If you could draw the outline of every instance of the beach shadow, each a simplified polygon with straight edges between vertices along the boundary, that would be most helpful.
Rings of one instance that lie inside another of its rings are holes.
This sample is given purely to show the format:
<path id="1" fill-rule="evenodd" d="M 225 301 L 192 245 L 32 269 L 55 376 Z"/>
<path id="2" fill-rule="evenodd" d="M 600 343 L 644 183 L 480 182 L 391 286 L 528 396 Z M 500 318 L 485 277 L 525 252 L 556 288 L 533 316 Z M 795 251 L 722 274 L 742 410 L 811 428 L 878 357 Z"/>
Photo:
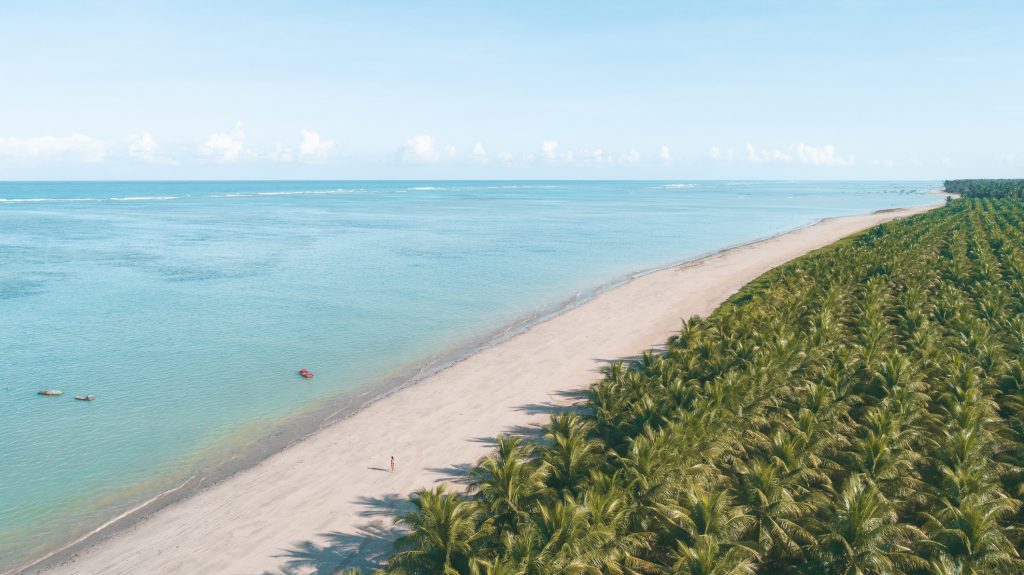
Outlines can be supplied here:
<path id="1" fill-rule="evenodd" d="M 277 572 L 284 575 L 331 575 L 347 568 L 359 568 L 368 573 L 376 569 L 382 569 L 391 553 L 394 541 L 402 534 L 402 530 L 381 520 L 376 520 L 358 529 L 353 533 L 329 532 L 317 536 L 323 543 L 308 541 L 300 542 L 295 548 L 275 557 L 286 559 Z M 263 575 L 276 575 L 273 571 Z"/>
<path id="2" fill-rule="evenodd" d="M 556 392 L 555 395 L 574 402 L 581 402 L 586 401 L 589 397 L 588 389 L 571 389 L 569 390 L 561 390 Z"/>
<path id="3" fill-rule="evenodd" d="M 506 429 L 504 433 L 518 437 L 530 441 L 541 441 L 544 437 L 546 421 L 545 424 L 521 425 L 517 425 Z"/>
<path id="4" fill-rule="evenodd" d="M 573 403 L 559 404 L 550 402 L 526 404 L 515 408 L 517 411 L 521 411 L 531 415 L 554 415 L 566 413 L 584 413 L 588 409 L 578 400 L 574 399 Z"/>
<path id="5" fill-rule="evenodd" d="M 606 374 L 606 370 L 612 365 L 616 363 L 621 363 L 624 369 L 632 369 L 642 367 L 644 354 L 636 354 L 615 359 L 593 358 L 594 361 L 604 365 L 599 369 L 602 375 Z M 663 357 L 668 351 L 668 346 L 648 348 L 646 351 L 652 354 L 656 357 Z"/>
<path id="6" fill-rule="evenodd" d="M 518 411 L 524 412 L 530 415 L 547 414 L 553 414 L 560 413 L 570 406 L 557 405 L 549 402 L 543 403 L 534 403 L 522 405 L 515 408 Z"/>
<path id="7" fill-rule="evenodd" d="M 360 497 L 355 501 L 363 508 L 358 515 L 365 517 L 374 517 L 351 533 L 335 531 L 319 534 L 314 538 L 299 543 L 275 557 L 285 560 L 277 571 L 267 571 L 262 575 L 331 575 L 347 568 L 358 568 L 367 573 L 383 568 L 393 551 L 394 541 L 405 533 L 404 529 L 394 524 L 394 518 L 412 510 L 407 498 L 395 493 L 380 497 Z"/>
<path id="8" fill-rule="evenodd" d="M 435 483 L 454 483 L 464 485 L 469 483 L 469 473 L 474 466 L 471 464 L 462 463 L 445 467 L 433 468 L 427 468 L 427 471 L 440 474 L 443 476 L 435 481 Z"/>
<path id="9" fill-rule="evenodd" d="M 382 497 L 374 497 L 360 496 L 355 501 L 363 508 L 358 514 L 365 517 L 382 515 L 395 516 L 403 514 L 412 509 L 407 497 L 395 493 L 391 493 Z"/>
<path id="10" fill-rule="evenodd" d="M 517 425 L 506 428 L 501 435 L 509 435 L 521 438 L 530 441 L 538 441 L 542 439 L 545 431 L 544 425 L 540 424 L 534 424 L 530 425 Z M 473 442 L 487 445 L 493 448 L 497 448 L 497 438 L 494 436 L 480 436 L 469 439 Z"/>
<path id="11" fill-rule="evenodd" d="M 487 445 L 493 448 L 497 446 L 497 441 L 495 437 L 479 436 L 481 437 L 475 437 L 470 439 L 470 441 Z"/>
<path id="12" fill-rule="evenodd" d="M 615 363 L 621 363 L 627 366 L 632 364 L 642 359 L 643 354 L 635 354 L 611 359 L 605 358 L 593 358 L 593 361 L 600 363 L 605 367 Z M 650 348 L 650 351 L 659 352 L 656 348 Z"/>

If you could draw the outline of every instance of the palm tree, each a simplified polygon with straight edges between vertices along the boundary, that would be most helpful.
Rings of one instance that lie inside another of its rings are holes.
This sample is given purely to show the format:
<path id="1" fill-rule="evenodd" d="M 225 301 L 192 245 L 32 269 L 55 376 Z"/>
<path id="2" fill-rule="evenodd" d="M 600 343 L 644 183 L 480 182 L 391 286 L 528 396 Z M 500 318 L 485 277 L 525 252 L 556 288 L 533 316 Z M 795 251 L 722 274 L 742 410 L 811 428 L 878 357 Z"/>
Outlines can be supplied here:
<path id="1" fill-rule="evenodd" d="M 480 514 L 476 503 L 446 491 L 445 485 L 441 485 L 432 490 L 424 489 L 413 494 L 410 500 L 415 509 L 397 518 L 397 522 L 408 527 L 411 531 L 396 541 L 397 552 L 388 563 L 389 572 L 399 575 L 411 575 L 423 573 L 442 573 L 446 575 L 469 575 L 477 553 L 476 544 L 488 534 L 486 528 L 481 528 Z"/>
<path id="2" fill-rule="evenodd" d="M 1008 535 L 1009 530 L 1000 521 L 1010 516 L 1020 508 L 1020 503 L 1005 496 L 988 496 L 973 494 L 966 497 L 957 505 L 947 502 L 945 506 L 934 514 L 926 514 L 926 531 L 937 546 L 941 564 L 955 567 L 956 572 L 966 575 L 978 575 L 987 574 L 996 575 L 1024 573 L 1024 564 Z"/>
<path id="3" fill-rule="evenodd" d="M 814 537 L 798 521 L 810 511 L 809 505 L 798 500 L 796 494 L 796 485 L 784 478 L 780 470 L 775 464 L 762 460 L 755 460 L 738 475 L 736 486 L 737 502 L 744 506 L 753 520 L 749 533 L 763 558 L 800 555 L 802 544 L 814 543 Z"/>
<path id="4" fill-rule="evenodd" d="M 752 575 L 757 572 L 756 563 L 757 553 L 747 547 L 740 545 L 725 546 L 720 544 L 716 537 L 709 535 L 701 535 L 692 546 L 680 543 L 675 553 L 675 562 L 672 569 L 673 575 Z"/>
<path id="5" fill-rule="evenodd" d="M 643 553 L 649 549 L 653 537 L 652 533 L 636 528 L 633 517 L 637 510 L 630 503 L 626 491 L 619 487 L 612 478 L 605 476 L 598 477 L 589 490 L 585 493 L 583 503 L 589 511 L 592 530 L 602 533 L 605 537 L 596 540 L 597 546 L 594 551 L 594 562 L 601 572 L 610 574 L 633 573 L 657 573 L 656 565 L 642 557 Z"/>
<path id="6" fill-rule="evenodd" d="M 681 503 L 666 503 L 658 506 L 658 511 L 667 523 L 671 525 L 678 534 L 676 538 L 687 543 L 694 544 L 700 536 L 713 536 L 720 541 L 738 541 L 750 528 L 754 521 L 745 508 L 734 503 L 734 499 L 726 491 L 713 489 L 709 490 L 687 490 Z"/>
<path id="7" fill-rule="evenodd" d="M 874 407 L 869 409 L 862 422 L 863 436 L 854 441 L 848 454 L 848 466 L 853 472 L 862 474 L 862 479 L 879 488 L 881 494 L 891 500 L 914 498 L 920 483 L 917 477 L 917 467 L 923 457 L 915 451 L 917 434 L 914 430 L 906 428 L 907 421 L 900 412 L 885 408 Z"/>
<path id="8" fill-rule="evenodd" d="M 513 562 L 499 559 L 489 561 L 481 560 L 474 563 L 471 570 L 471 575 L 526 575 L 526 571 L 524 567 Z"/>
<path id="9" fill-rule="evenodd" d="M 927 562 L 913 553 L 910 545 L 922 538 L 922 534 L 912 526 L 898 523 L 897 515 L 878 490 L 859 475 L 853 475 L 847 481 L 838 498 L 816 546 L 814 555 L 819 559 L 829 573 L 837 575 L 893 575 L 901 573 L 908 569 L 927 569 Z"/>
<path id="10" fill-rule="evenodd" d="M 543 459 L 550 467 L 549 486 L 559 490 L 571 490 L 590 474 L 591 470 L 597 468 L 603 451 L 602 443 L 590 435 L 593 430 L 594 425 L 575 412 L 553 415 L 544 437 L 550 444 L 544 448 Z"/>
<path id="11" fill-rule="evenodd" d="M 563 499 L 539 508 L 531 527 L 512 539 L 509 546 L 509 557 L 523 567 L 525 575 L 544 575 L 550 573 L 581 574 L 586 573 L 600 573 L 599 567 L 607 557 L 601 552 L 605 546 L 616 535 L 592 524 L 590 510 L 567 494 Z"/>
<path id="12" fill-rule="evenodd" d="M 504 533 L 516 533 L 522 521 L 527 521 L 535 507 L 548 493 L 545 483 L 549 473 L 549 465 L 532 460 L 535 447 L 514 436 L 504 435 L 497 438 L 497 450 L 495 454 L 486 458 L 470 472 L 471 482 L 471 491 L 477 494 L 477 499 L 486 513 L 499 541 Z"/>

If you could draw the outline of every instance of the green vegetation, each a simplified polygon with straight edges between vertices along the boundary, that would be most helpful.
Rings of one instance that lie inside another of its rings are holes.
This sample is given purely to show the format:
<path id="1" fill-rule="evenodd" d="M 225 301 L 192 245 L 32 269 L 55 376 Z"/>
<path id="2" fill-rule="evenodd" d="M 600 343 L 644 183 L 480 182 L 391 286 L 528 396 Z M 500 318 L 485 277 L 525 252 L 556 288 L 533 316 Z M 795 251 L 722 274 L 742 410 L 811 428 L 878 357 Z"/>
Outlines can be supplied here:
<path id="1" fill-rule="evenodd" d="M 662 354 L 648 353 L 635 362 L 611 364 L 580 412 L 555 415 L 541 440 L 500 437 L 496 452 L 473 469 L 468 497 L 440 488 L 415 493 L 411 511 L 398 520 L 408 528 L 385 572 L 392 574 L 552 575 L 636 573 L 734 575 L 755 573 L 996 575 L 1024 573 L 1019 551 L 1024 543 L 1024 472 L 1024 203 L 1008 199 L 962 199 L 923 215 L 883 225 L 777 268 L 746 287 L 707 319 L 689 319 Z"/>
<path id="2" fill-rule="evenodd" d="M 1024 198 L 1024 180 L 1018 179 L 975 179 L 971 180 L 948 180 L 944 182 L 944 187 L 947 192 L 958 194 L 965 198 Z"/>

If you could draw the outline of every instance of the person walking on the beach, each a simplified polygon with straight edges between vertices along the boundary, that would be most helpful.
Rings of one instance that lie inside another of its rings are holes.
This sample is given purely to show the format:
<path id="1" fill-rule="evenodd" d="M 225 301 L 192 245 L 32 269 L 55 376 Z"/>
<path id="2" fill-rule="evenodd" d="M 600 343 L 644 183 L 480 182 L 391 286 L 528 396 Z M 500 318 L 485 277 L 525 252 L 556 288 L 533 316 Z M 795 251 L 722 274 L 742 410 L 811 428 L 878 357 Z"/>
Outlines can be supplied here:
<path id="1" fill-rule="evenodd" d="M 394 472 L 395 468 L 396 461 L 394 456 L 390 456 L 390 469 L 392 473 Z"/>

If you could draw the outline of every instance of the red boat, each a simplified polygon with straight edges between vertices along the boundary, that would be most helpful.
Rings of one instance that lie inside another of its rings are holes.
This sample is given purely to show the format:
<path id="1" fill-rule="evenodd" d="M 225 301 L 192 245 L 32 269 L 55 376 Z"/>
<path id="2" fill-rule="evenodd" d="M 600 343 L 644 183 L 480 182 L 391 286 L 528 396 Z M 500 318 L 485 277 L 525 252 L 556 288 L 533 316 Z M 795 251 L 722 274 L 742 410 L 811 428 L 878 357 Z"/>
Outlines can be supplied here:
<path id="1" fill-rule="evenodd" d="M 308 370 L 303 368 L 298 373 L 303 377 L 307 379 L 313 378 L 314 374 Z"/>

